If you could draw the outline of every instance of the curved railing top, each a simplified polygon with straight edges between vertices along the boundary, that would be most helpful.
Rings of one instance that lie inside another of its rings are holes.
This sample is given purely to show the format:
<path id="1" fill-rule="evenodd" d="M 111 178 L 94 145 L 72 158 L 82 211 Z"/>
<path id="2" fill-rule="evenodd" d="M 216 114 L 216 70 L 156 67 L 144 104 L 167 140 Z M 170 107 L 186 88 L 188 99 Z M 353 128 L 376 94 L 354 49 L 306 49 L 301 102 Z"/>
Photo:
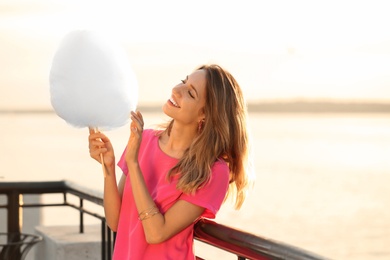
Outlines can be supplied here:
<path id="1" fill-rule="evenodd" d="M 194 235 L 196 239 L 203 242 L 232 253 L 244 259 L 271 259 L 306 260 L 321 260 L 328 259 L 321 256 L 294 246 L 259 236 L 216 223 L 206 219 L 202 219 L 195 225 Z M 12 193 L 25 194 L 66 193 L 69 193 L 99 205 L 103 206 L 103 194 L 102 192 L 86 188 L 73 182 L 62 180 L 64 181 L 28 182 L 0 182 L 0 194 L 8 194 Z"/>

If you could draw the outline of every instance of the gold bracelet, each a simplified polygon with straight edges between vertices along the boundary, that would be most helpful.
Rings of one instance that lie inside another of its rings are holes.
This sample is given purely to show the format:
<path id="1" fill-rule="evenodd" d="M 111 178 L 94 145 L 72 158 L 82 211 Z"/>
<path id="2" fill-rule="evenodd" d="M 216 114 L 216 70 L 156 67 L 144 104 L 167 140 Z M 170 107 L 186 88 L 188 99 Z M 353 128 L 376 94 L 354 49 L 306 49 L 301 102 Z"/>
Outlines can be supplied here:
<path id="1" fill-rule="evenodd" d="M 149 213 L 145 213 L 142 217 L 141 215 L 138 219 L 141 221 L 148 219 L 154 216 L 155 215 L 160 213 L 157 209 L 156 211 Z"/>
<path id="2" fill-rule="evenodd" d="M 157 209 L 156 205 L 154 205 L 150 207 L 143 211 L 138 214 L 138 216 L 142 216 L 141 215 L 151 211 L 154 209 Z"/>
<path id="3" fill-rule="evenodd" d="M 145 210 L 138 214 L 138 219 L 142 221 L 143 220 L 147 219 L 159 213 L 160 213 L 157 207 L 155 206 L 157 205 L 153 205 L 153 206 Z"/>

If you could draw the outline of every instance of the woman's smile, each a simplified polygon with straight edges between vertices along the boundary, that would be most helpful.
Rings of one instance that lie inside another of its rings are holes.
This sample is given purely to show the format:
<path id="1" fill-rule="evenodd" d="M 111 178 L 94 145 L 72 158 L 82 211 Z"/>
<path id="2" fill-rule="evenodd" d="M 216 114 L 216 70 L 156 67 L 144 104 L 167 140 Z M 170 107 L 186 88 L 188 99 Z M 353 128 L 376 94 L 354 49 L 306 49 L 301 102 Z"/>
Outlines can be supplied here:
<path id="1" fill-rule="evenodd" d="M 168 101 L 170 104 L 178 108 L 180 108 L 180 107 L 175 100 L 171 97 Z"/>

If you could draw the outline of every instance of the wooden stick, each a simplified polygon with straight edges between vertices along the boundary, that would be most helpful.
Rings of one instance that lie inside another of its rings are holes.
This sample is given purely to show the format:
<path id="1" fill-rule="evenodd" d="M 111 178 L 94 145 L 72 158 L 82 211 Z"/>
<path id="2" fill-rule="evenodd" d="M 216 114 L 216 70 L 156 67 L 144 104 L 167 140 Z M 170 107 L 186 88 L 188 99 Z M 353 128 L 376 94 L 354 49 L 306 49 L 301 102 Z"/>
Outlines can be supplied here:
<path id="1" fill-rule="evenodd" d="M 105 178 L 107 177 L 107 173 L 104 161 L 103 155 L 101 152 L 100 155 L 101 162 L 103 173 Z M 99 132 L 98 131 L 98 128 L 96 127 L 94 128 L 93 128 L 95 133 Z"/>

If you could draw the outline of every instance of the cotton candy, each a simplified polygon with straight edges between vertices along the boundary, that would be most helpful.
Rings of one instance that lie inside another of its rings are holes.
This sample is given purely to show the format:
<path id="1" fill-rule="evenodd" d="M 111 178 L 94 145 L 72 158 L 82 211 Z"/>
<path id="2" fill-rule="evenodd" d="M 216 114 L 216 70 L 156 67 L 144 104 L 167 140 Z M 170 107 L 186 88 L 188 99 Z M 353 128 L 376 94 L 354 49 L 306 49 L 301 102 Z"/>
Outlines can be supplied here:
<path id="1" fill-rule="evenodd" d="M 60 45 L 53 58 L 50 73 L 50 87 L 51 103 L 57 115 L 74 127 L 89 127 L 103 129 L 113 129 L 124 125 L 128 122 L 130 111 L 135 110 L 138 98 L 138 83 L 124 51 L 117 45 L 107 37 L 93 31 L 83 30 L 79 30 L 71 32 L 65 36 Z"/>

